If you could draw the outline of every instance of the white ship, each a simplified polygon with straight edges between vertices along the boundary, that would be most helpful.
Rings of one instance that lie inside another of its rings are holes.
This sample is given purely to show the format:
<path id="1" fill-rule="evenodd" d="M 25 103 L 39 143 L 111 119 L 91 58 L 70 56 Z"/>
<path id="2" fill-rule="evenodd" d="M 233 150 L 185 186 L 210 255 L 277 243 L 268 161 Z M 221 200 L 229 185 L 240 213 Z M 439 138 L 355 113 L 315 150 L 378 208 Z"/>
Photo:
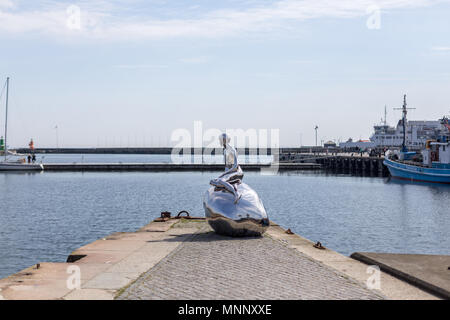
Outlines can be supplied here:
<path id="1" fill-rule="evenodd" d="M 407 121 L 406 128 L 406 147 L 414 149 L 422 149 L 425 145 L 427 140 L 435 140 L 440 134 L 440 121 Z M 370 139 L 377 147 L 398 147 L 402 146 L 403 140 L 403 120 L 399 120 L 396 127 L 392 127 L 386 124 L 376 125 L 374 127 L 374 132 Z"/>
<path id="2" fill-rule="evenodd" d="M 340 144 L 340 148 L 357 148 L 361 149 L 401 147 L 403 144 L 403 134 L 404 128 L 403 123 L 403 119 L 400 119 L 395 127 L 391 126 L 387 124 L 387 112 L 385 106 L 385 115 L 380 124 L 374 125 L 374 132 L 370 138 L 370 140 L 361 140 L 354 142 L 351 138 L 346 142 Z M 406 148 L 414 150 L 420 150 L 425 147 L 427 140 L 436 140 L 441 134 L 441 123 L 439 120 L 433 121 L 420 120 L 418 121 L 406 121 L 406 133 L 405 137 L 406 143 Z M 406 108 L 406 94 L 404 97 L 404 105 L 407 110 L 412 108 Z"/>
<path id="3" fill-rule="evenodd" d="M 392 127 L 387 124 L 387 112 L 385 106 L 385 117 L 381 124 L 374 126 L 374 132 L 370 138 L 371 141 L 378 147 L 398 147 L 403 146 L 403 142 L 407 148 L 414 149 L 422 149 L 426 144 L 427 140 L 436 140 L 441 134 L 441 123 L 439 120 L 435 121 L 428 121 L 424 120 L 414 121 L 407 121 L 405 116 L 399 120 L 396 127 Z M 403 112 L 407 112 L 408 109 L 415 109 L 413 108 L 407 108 L 406 99 L 406 94 L 404 97 L 404 104 L 402 108 Z M 406 133 L 404 136 L 404 129 L 406 129 Z M 404 127 L 403 121 L 406 122 Z M 393 108 L 399 110 L 401 108 Z"/>

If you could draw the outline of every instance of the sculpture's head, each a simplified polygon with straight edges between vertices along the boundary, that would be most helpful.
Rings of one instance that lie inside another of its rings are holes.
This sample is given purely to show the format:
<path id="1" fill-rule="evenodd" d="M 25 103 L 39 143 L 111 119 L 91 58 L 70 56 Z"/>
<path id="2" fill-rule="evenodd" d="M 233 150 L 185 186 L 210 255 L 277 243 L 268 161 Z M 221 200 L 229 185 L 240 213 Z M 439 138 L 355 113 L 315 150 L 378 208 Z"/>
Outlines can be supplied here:
<path id="1" fill-rule="evenodd" d="M 222 147 L 226 148 L 226 146 L 231 140 L 229 136 L 225 133 L 223 133 L 219 136 L 219 140 Z"/>

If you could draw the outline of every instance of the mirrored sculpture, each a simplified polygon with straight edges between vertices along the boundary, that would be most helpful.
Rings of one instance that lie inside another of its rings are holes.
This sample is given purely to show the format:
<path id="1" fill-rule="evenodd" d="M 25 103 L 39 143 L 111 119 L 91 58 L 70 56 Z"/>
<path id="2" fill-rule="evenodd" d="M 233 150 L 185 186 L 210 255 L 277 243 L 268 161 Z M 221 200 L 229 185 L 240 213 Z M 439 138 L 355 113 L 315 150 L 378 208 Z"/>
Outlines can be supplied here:
<path id="1" fill-rule="evenodd" d="M 263 234 L 269 225 L 269 220 L 264 206 L 257 193 L 246 184 L 242 182 L 244 174 L 238 162 L 237 151 L 230 144 L 230 138 L 224 133 L 219 137 L 221 146 L 223 147 L 225 166 L 225 172 L 217 178 L 210 181 L 211 186 L 204 196 L 203 204 L 207 221 L 216 233 L 235 237 L 252 236 L 259 236 Z"/>

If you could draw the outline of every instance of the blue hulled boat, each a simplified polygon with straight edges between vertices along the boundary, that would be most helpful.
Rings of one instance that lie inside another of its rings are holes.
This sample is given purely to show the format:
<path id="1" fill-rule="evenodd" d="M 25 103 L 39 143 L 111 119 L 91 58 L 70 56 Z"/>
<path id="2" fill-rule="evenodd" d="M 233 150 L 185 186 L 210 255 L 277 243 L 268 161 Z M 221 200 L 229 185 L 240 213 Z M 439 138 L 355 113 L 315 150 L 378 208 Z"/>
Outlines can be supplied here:
<path id="1" fill-rule="evenodd" d="M 441 168 L 427 167 L 405 163 L 399 161 L 395 161 L 387 159 L 383 162 L 388 168 L 392 177 L 394 178 L 411 181 L 426 182 L 437 183 L 450 184 L 450 166 L 446 168 Z"/>
<path id="2" fill-rule="evenodd" d="M 416 162 L 409 160 L 410 154 L 404 147 L 401 151 L 398 155 L 394 154 L 383 161 L 388 168 L 392 177 L 399 179 L 411 181 L 415 181 L 435 183 L 450 184 L 450 127 L 448 118 L 444 117 L 441 121 L 442 127 L 440 139 L 427 141 L 425 149 L 421 151 L 423 160 L 421 162 Z"/>

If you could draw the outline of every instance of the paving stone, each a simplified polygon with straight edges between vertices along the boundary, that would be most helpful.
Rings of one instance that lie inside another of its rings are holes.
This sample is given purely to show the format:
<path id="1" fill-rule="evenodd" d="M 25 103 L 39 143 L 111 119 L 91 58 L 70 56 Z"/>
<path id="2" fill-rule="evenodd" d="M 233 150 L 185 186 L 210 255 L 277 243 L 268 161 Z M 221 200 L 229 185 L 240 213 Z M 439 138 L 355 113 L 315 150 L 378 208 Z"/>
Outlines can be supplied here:
<path id="1" fill-rule="evenodd" d="M 218 299 L 223 300 L 248 299 L 384 299 L 379 293 L 369 290 L 360 283 L 321 263 L 313 260 L 294 249 L 288 247 L 280 242 L 269 237 L 253 238 L 231 238 L 218 235 L 206 229 L 186 241 L 122 292 L 118 299 L 146 300 L 151 299 Z"/>

